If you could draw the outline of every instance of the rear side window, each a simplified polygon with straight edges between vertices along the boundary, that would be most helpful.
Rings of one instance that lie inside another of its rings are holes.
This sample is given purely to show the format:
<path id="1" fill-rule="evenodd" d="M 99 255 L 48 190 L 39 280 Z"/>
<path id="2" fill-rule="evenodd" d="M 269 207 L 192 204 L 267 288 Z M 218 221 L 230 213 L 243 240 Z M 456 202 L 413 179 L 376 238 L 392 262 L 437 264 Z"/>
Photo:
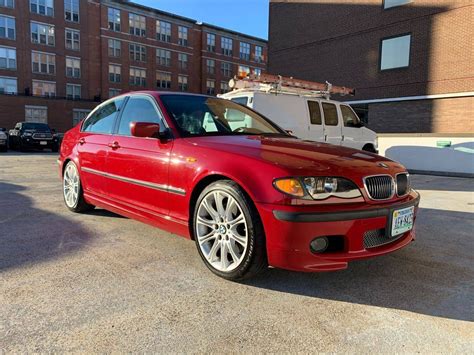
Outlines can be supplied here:
<path id="1" fill-rule="evenodd" d="M 352 110 L 351 108 L 345 105 L 340 105 L 344 126 L 349 127 L 356 127 L 360 125 L 360 123 L 359 119 L 356 115 Z"/>
<path id="2" fill-rule="evenodd" d="M 164 131 L 165 127 L 161 116 L 158 112 L 155 106 L 149 98 L 143 97 L 134 97 L 132 96 L 127 103 L 123 111 L 120 121 L 118 132 L 118 134 L 131 136 L 130 123 L 139 121 L 140 122 L 158 123 L 160 126 L 160 131 Z"/>
<path id="3" fill-rule="evenodd" d="M 321 112 L 320 107 L 318 102 L 314 101 L 308 101 L 308 107 L 310 115 L 310 120 L 311 124 L 317 125 L 321 125 L 322 123 Z"/>
<path id="4" fill-rule="evenodd" d="M 236 98 L 232 98 L 231 101 L 232 101 L 239 104 L 244 105 L 246 106 L 248 102 L 248 97 L 238 97 Z"/>
<path id="5" fill-rule="evenodd" d="M 324 118 L 325 125 L 330 126 L 337 126 L 338 124 L 338 118 L 336 105 L 328 103 L 323 103 L 322 106 L 323 106 Z"/>
<path id="6" fill-rule="evenodd" d="M 122 104 L 123 104 L 124 98 L 122 97 L 108 103 L 101 107 L 96 110 L 84 123 L 82 129 L 83 132 L 90 132 L 97 133 L 110 134 L 113 132 L 114 124 L 116 116 L 119 111 Z"/>

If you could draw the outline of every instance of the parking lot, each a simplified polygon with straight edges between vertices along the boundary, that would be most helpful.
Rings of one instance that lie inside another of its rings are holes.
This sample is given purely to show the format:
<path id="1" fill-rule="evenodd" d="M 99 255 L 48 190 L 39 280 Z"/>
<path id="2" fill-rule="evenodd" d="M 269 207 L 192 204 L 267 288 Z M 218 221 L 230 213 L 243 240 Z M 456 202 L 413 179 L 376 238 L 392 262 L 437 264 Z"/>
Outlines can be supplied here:
<path id="1" fill-rule="evenodd" d="M 0 156 L 0 352 L 128 351 L 195 352 L 275 352 L 282 351 L 369 352 L 376 346 L 378 352 L 472 352 L 474 345 L 474 181 L 469 179 L 415 175 L 412 184 L 422 193 L 421 207 L 417 221 L 417 240 L 406 248 L 386 256 L 351 264 L 349 269 L 337 272 L 308 274 L 271 269 L 257 278 L 241 283 L 228 282 L 211 274 L 201 261 L 193 242 L 99 209 L 84 215 L 70 213 L 63 204 L 55 154 L 11 152 Z"/>

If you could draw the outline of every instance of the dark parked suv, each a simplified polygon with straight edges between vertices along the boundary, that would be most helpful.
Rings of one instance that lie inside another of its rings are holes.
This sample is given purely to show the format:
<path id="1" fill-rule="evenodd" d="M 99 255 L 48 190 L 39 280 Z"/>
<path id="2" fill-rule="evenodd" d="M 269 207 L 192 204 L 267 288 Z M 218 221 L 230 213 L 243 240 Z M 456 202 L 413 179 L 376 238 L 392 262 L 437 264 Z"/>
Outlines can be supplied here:
<path id="1" fill-rule="evenodd" d="M 10 148 L 22 151 L 30 149 L 50 149 L 54 152 L 58 152 L 59 146 L 58 139 L 47 124 L 42 123 L 20 122 L 16 124 L 14 129 L 10 130 L 9 135 L 9 140 Z"/>

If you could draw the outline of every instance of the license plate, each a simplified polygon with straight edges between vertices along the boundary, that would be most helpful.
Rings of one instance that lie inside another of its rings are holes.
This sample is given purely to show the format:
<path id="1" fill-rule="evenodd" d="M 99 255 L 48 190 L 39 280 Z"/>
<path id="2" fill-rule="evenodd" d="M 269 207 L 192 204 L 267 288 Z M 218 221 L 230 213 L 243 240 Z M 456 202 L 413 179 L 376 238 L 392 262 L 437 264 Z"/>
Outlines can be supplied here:
<path id="1" fill-rule="evenodd" d="M 413 228 L 414 210 L 414 206 L 410 207 L 393 211 L 392 220 L 391 236 L 396 236 L 404 233 L 411 230 Z"/>
<path id="2" fill-rule="evenodd" d="M 47 145 L 47 142 L 45 141 L 40 141 L 40 145 Z"/>

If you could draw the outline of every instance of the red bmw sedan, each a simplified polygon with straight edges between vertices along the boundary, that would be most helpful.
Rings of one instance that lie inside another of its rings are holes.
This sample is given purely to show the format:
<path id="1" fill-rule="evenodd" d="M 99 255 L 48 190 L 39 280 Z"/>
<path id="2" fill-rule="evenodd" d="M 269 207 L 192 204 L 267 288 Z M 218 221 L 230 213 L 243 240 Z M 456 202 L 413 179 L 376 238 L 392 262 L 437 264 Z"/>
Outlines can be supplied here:
<path id="1" fill-rule="evenodd" d="M 97 206 L 147 223 L 194 240 L 201 258 L 210 270 L 221 277 L 234 280 L 250 277 L 268 266 L 300 271 L 324 271 L 345 269 L 350 261 L 389 253 L 408 245 L 415 238 L 414 223 L 420 198 L 418 193 L 410 188 L 409 176 L 405 168 L 398 163 L 374 154 L 332 145 L 301 140 L 290 135 L 268 119 L 248 108 L 227 100 L 200 95 L 151 92 L 127 93 L 102 103 L 79 124 L 65 134 L 60 151 L 59 172 L 62 179 L 65 205 L 73 212 L 84 212 Z"/>

